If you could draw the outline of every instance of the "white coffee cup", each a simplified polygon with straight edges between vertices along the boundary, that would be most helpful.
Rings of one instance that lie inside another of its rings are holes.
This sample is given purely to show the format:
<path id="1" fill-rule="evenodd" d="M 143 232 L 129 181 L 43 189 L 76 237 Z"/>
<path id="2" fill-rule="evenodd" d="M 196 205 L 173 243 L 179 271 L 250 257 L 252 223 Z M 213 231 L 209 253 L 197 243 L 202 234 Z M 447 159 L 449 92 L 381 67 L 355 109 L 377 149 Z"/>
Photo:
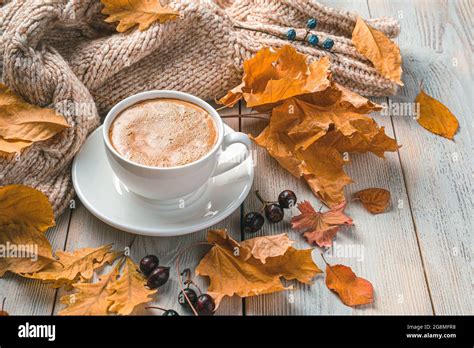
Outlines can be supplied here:
<path id="1" fill-rule="evenodd" d="M 168 200 L 183 197 L 196 191 L 208 182 L 210 178 L 228 171 L 239 164 L 248 157 L 250 150 L 250 140 L 245 133 L 235 132 L 224 135 L 224 125 L 220 116 L 213 107 L 201 99 L 186 93 L 168 90 L 154 90 L 136 94 L 121 101 L 111 109 L 104 120 L 103 129 L 103 136 L 107 157 L 112 170 L 121 182 L 132 192 L 149 199 L 158 200 Z M 145 100 L 160 98 L 168 98 L 186 101 L 199 106 L 208 112 L 214 120 L 218 133 L 217 141 L 213 147 L 206 155 L 194 162 L 174 167 L 158 167 L 148 166 L 133 162 L 123 156 L 112 146 L 109 136 L 109 129 L 115 118 L 125 109 L 132 105 Z M 240 156 L 234 156 L 232 160 L 220 161 L 221 155 L 230 145 L 236 143 L 244 144 L 246 148 Z"/>

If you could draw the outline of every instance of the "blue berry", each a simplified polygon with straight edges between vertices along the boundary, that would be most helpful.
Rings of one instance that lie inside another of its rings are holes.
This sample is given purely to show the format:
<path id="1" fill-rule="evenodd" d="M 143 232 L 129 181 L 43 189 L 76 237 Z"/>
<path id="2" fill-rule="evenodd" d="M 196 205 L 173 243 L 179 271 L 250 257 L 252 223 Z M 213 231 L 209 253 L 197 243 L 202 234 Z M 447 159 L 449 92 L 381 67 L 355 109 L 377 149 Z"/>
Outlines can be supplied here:
<path id="1" fill-rule="evenodd" d="M 311 29 L 317 28 L 316 27 L 318 23 L 316 19 L 315 18 L 311 18 L 310 19 L 309 18 L 307 22 L 307 26 L 310 30 Z"/>
<path id="2" fill-rule="evenodd" d="M 330 50 L 334 45 L 334 41 L 331 39 L 327 38 L 323 43 L 323 48 L 327 50 Z"/>
<path id="3" fill-rule="evenodd" d="M 287 32 L 287 39 L 290 40 L 295 40 L 296 36 L 296 31 L 293 29 L 289 29 Z"/>
<path id="4" fill-rule="evenodd" d="M 316 46 L 318 44 L 319 40 L 318 36 L 313 34 L 312 34 L 308 37 L 308 41 L 312 46 Z"/>

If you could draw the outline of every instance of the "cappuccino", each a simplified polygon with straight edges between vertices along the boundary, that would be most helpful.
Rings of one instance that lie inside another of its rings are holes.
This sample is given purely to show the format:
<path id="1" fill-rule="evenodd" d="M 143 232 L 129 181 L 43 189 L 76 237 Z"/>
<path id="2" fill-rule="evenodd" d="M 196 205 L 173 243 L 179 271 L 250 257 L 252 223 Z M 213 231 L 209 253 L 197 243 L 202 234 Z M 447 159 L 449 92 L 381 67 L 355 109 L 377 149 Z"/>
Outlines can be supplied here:
<path id="1" fill-rule="evenodd" d="M 204 109 L 194 104 L 177 99 L 162 98 L 146 100 L 131 106 L 124 110 L 114 119 L 109 131 L 109 137 L 112 145 L 118 153 L 129 160 L 143 165 L 157 167 L 168 167 L 181 166 L 198 160 L 207 154 L 213 147 L 217 140 L 218 133 L 216 125 L 211 115 Z"/>

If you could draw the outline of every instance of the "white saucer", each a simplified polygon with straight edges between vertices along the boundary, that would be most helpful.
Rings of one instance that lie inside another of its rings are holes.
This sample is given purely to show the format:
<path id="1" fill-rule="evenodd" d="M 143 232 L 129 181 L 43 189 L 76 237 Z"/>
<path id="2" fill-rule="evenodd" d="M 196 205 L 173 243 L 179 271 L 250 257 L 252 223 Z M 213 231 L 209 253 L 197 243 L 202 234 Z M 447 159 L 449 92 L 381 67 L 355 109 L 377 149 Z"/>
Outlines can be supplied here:
<path id="1" fill-rule="evenodd" d="M 106 223 L 119 229 L 133 233 L 151 236 L 174 236 L 187 234 L 207 228 L 223 220 L 238 208 L 250 191 L 254 176 L 254 169 L 251 155 L 242 163 L 229 171 L 210 179 L 207 184 L 196 192 L 178 200 L 162 202 L 147 199 L 130 192 L 117 178 L 112 171 L 107 160 L 102 137 L 102 127 L 98 127 L 88 138 L 80 151 L 75 157 L 72 168 L 72 178 L 75 190 L 82 203 L 95 216 Z M 245 147 L 241 144 L 234 144 L 222 155 L 231 158 L 239 154 Z M 234 131 L 226 125 L 225 130 L 226 134 Z"/>

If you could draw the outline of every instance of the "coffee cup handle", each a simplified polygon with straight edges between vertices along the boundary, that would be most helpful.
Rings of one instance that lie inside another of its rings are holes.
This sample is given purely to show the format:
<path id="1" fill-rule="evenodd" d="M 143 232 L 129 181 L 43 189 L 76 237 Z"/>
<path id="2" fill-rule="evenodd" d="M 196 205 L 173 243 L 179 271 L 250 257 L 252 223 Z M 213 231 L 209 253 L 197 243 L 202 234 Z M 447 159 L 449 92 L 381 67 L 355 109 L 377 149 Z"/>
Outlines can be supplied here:
<path id="1" fill-rule="evenodd" d="M 231 158 L 217 164 L 213 177 L 221 174 L 230 170 L 238 165 L 247 159 L 250 153 L 251 146 L 251 142 L 247 134 L 239 132 L 233 132 L 225 135 L 223 140 L 222 147 L 222 151 L 224 151 L 231 145 L 236 143 L 240 143 L 245 145 L 246 149 L 241 153 Z"/>

